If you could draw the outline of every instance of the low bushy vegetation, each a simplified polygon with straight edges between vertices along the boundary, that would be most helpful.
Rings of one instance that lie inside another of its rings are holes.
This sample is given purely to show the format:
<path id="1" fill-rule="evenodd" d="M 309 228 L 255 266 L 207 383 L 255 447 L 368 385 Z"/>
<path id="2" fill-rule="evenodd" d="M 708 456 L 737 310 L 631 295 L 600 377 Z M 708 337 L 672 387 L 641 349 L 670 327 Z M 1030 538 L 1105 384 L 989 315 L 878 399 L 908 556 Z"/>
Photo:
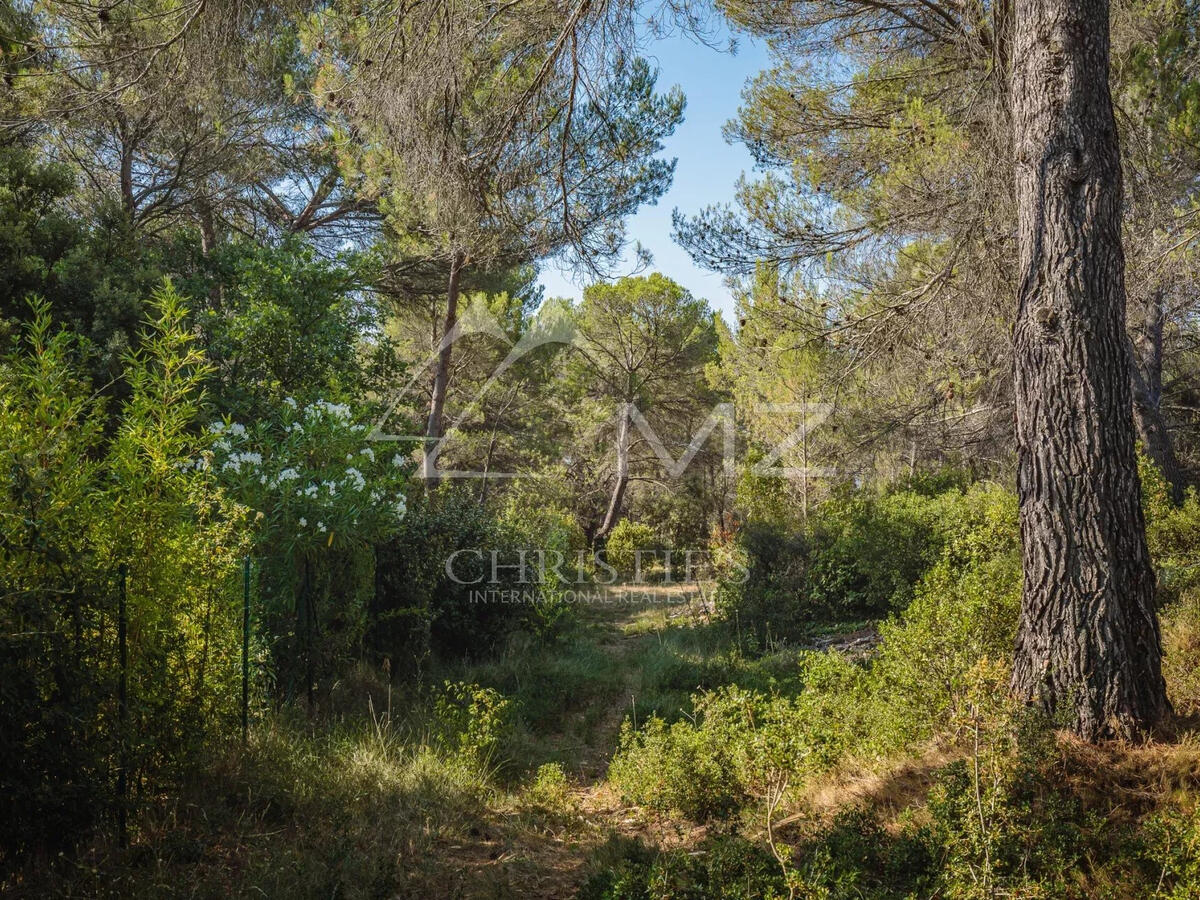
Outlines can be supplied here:
<path id="1" fill-rule="evenodd" d="M 384 896 L 438 874 L 427 855 L 431 849 L 487 825 L 489 801 L 497 792 L 479 758 L 475 736 L 448 734 L 430 741 L 414 738 L 402 722 L 377 721 L 327 728 L 314 735 L 300 721 L 281 715 L 261 722 L 248 748 L 209 758 L 205 777 L 180 784 L 180 803 L 143 802 L 139 807 L 139 837 L 135 853 L 100 843 L 76 864 L 58 863 L 7 887 L 29 895 L 132 896 Z"/>
<path id="2" fill-rule="evenodd" d="M 622 518 L 613 528 L 606 542 L 605 553 L 607 562 L 623 577 L 632 578 L 647 566 L 640 556 L 653 548 L 655 541 L 655 533 L 649 525 Z"/>
<path id="3" fill-rule="evenodd" d="M 962 475 L 952 472 L 943 477 L 913 479 L 883 488 L 856 489 L 846 486 L 813 512 L 806 527 L 796 532 L 787 522 L 772 518 L 748 524 L 737 537 L 727 571 L 735 559 L 745 570 L 745 576 L 727 574 L 717 596 L 722 612 L 761 634 L 787 638 L 803 637 L 814 622 L 849 621 L 881 617 L 906 608 L 923 573 L 936 560 L 959 519 L 975 503 Z"/>
<path id="4" fill-rule="evenodd" d="M 594 872 L 579 896 L 615 898 L 699 896 L 843 898 L 937 896 L 970 900 L 1007 896 L 1027 898 L 1089 898 L 1194 897 L 1200 886 L 1195 858 L 1199 839 L 1196 798 L 1200 758 L 1194 745 L 1099 754 L 1055 737 L 1046 724 L 1021 711 L 1002 709 L 991 689 L 958 725 L 963 734 L 959 758 L 932 768 L 920 793 L 903 799 L 900 811 L 888 804 L 886 775 L 876 791 L 825 814 L 812 809 L 764 831 L 760 816 L 725 821 L 736 830 L 690 851 L 653 852 L 644 847 L 629 848 L 616 860 L 597 853 Z M 740 864 L 712 870 L 704 856 L 728 860 L 731 851 Z"/>
<path id="5" fill-rule="evenodd" d="M 727 688 L 694 694 L 692 715 L 670 722 L 656 717 L 624 728 L 609 777 L 630 801 L 669 817 L 708 823 L 744 835 L 707 844 L 700 856 L 635 848 L 594 874 L 581 896 L 624 898 L 691 896 L 902 897 L 933 895 L 957 898 L 1194 896 L 1200 887 L 1190 849 L 1197 845 L 1195 792 L 1200 783 L 1194 739 L 1141 752 L 1144 771 L 1116 776 L 1113 759 L 1081 760 L 1082 747 L 1055 735 L 1054 726 L 1007 701 L 1008 664 L 1019 610 L 1020 566 L 1015 497 L 999 486 L 979 484 L 927 496 L 909 494 L 901 507 L 939 511 L 914 520 L 938 523 L 919 546 L 929 556 L 912 584 L 890 594 L 900 607 L 879 626 L 879 645 L 865 653 L 797 650 L 798 680 L 761 689 Z M 1180 505 L 1153 502 L 1147 501 L 1153 549 L 1164 568 L 1166 671 L 1171 698 L 1182 714 L 1195 708 L 1200 621 L 1193 585 L 1170 561 L 1186 558 L 1197 505 L 1193 494 Z M 717 883 L 703 853 L 724 860 L 734 846 L 740 862 Z M 799 566 L 821 561 L 820 523 L 808 534 Z M 804 575 L 789 600 L 810 616 L 813 579 Z M 899 771 L 923 770 L 914 794 L 905 795 Z M 842 785 L 843 798 L 830 808 L 816 801 Z M 764 586 L 753 579 L 740 588 L 743 602 Z M 911 517 L 895 530 L 895 542 L 911 534 Z"/>
<path id="6" fill-rule="evenodd" d="M 880 626 L 880 646 L 868 659 L 853 660 L 835 651 L 802 651 L 795 655 L 800 689 L 792 695 L 743 689 L 701 693 L 694 698 L 695 717 L 672 725 L 653 718 L 641 731 L 627 730 L 612 770 L 614 779 L 639 803 L 701 819 L 737 804 L 737 799 L 764 794 L 749 787 L 754 781 L 787 780 L 796 783 L 844 758 L 881 758 L 931 739 L 961 713 L 967 696 L 990 661 L 1005 659 L 1013 642 L 1019 594 L 1019 570 L 1014 497 L 997 487 L 983 485 L 932 500 L 930 505 L 954 505 L 955 515 L 939 534 L 940 552 L 912 590 L 912 599 L 905 609 Z M 706 799 L 708 782 L 723 786 L 722 798 Z M 754 768 L 778 767 L 774 776 L 753 773 Z"/>

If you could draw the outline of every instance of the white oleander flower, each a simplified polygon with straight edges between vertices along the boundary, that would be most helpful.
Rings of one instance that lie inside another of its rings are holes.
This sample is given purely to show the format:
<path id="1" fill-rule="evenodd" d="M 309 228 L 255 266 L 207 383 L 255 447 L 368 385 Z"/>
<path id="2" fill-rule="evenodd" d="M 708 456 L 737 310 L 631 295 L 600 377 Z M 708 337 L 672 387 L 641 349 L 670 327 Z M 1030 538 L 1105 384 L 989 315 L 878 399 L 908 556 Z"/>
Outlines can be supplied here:
<path id="1" fill-rule="evenodd" d="M 354 482 L 355 490 L 362 491 L 366 485 L 365 477 L 357 468 L 351 467 L 346 470 L 346 474 L 349 479 Z"/>

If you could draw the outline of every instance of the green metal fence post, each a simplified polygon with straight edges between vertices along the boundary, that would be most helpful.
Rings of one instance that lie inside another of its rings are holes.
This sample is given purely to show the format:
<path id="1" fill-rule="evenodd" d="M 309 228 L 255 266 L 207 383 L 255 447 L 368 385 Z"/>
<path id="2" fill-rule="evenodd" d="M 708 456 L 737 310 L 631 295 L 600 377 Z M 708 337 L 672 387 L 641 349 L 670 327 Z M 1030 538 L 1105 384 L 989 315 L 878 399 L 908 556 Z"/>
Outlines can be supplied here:
<path id="1" fill-rule="evenodd" d="M 243 747 L 248 744 L 249 665 L 250 611 L 250 588 L 251 560 L 248 554 L 243 560 L 243 611 L 242 660 L 242 701 L 241 718 Z"/>
<path id="2" fill-rule="evenodd" d="M 118 704 L 119 749 L 117 791 L 118 795 L 118 834 L 119 846 L 123 849 L 128 846 L 127 819 L 128 793 L 128 780 L 127 739 L 128 715 L 127 677 L 128 671 L 127 623 L 126 591 L 128 570 L 126 564 L 120 564 L 118 571 L 119 582 L 118 603 L 118 638 L 119 660 Z"/>

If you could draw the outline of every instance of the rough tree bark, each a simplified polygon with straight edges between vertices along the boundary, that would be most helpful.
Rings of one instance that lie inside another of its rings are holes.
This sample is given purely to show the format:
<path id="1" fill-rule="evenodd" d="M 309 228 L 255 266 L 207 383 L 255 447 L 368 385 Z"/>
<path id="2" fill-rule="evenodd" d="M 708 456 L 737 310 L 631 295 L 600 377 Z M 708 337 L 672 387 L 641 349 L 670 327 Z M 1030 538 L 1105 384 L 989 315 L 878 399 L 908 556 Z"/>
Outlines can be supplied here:
<path id="1" fill-rule="evenodd" d="M 1014 353 L 1020 515 L 1025 583 L 1011 686 L 1019 697 L 1061 715 L 1081 738 L 1092 740 L 1141 734 L 1168 718 L 1170 711 L 1160 667 L 1160 635 L 1154 607 L 1155 581 L 1147 550 L 1135 455 L 1129 357 L 1125 332 L 1124 256 L 1121 241 L 1121 170 L 1108 80 L 1109 10 L 1107 0 L 1015 0 L 1012 94 L 1020 275 Z"/>
<path id="2" fill-rule="evenodd" d="M 452 358 L 453 342 L 447 339 L 452 333 L 457 324 L 457 311 L 461 272 L 465 262 L 465 253 L 457 251 L 451 256 L 447 295 L 446 315 L 440 339 L 441 344 L 433 381 L 430 411 L 425 434 L 426 446 L 422 461 L 422 477 L 429 483 L 438 481 L 437 467 L 438 445 L 442 437 L 445 399 L 448 388 L 449 373 Z"/>
<path id="3" fill-rule="evenodd" d="M 1179 501 L 1183 496 L 1183 476 L 1175 455 L 1170 433 L 1161 409 L 1162 391 L 1163 335 L 1166 311 L 1165 289 L 1160 288 L 1151 292 L 1144 300 L 1139 322 L 1132 337 L 1133 353 L 1132 375 L 1133 415 L 1138 439 L 1146 453 L 1162 472 L 1170 488 L 1173 499 Z"/>

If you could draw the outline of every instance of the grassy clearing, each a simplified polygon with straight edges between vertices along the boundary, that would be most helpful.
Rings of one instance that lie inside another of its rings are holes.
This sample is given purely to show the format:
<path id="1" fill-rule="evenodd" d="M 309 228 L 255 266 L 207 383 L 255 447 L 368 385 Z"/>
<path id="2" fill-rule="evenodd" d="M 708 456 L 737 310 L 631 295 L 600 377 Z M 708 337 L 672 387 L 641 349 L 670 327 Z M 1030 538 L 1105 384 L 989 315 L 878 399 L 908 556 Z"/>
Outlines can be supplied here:
<path id="1" fill-rule="evenodd" d="M 614 602 L 581 607 L 571 628 L 548 645 L 517 638 L 493 660 L 432 671 L 427 691 L 402 693 L 361 670 L 341 680 L 332 694 L 335 713 L 312 724 L 297 710 L 272 713 L 253 727 L 249 746 L 216 750 L 204 778 L 181 786 L 174 800 L 140 797 L 134 814 L 135 832 L 128 851 L 100 842 L 74 861 L 46 860 L 3 887 L 16 894 L 94 897 L 162 896 L 379 897 L 570 897 L 585 877 L 584 863 L 607 842 L 623 835 L 674 847 L 691 828 L 655 822 L 624 804 L 603 779 L 623 720 L 656 712 L 675 718 L 690 713 L 692 692 L 737 681 L 771 684 L 787 672 L 786 652 L 755 658 L 739 649 L 736 633 L 710 623 L 696 595 L 660 587 L 652 605 L 613 590 Z M 446 692 L 443 682 L 472 686 L 468 694 Z"/>

